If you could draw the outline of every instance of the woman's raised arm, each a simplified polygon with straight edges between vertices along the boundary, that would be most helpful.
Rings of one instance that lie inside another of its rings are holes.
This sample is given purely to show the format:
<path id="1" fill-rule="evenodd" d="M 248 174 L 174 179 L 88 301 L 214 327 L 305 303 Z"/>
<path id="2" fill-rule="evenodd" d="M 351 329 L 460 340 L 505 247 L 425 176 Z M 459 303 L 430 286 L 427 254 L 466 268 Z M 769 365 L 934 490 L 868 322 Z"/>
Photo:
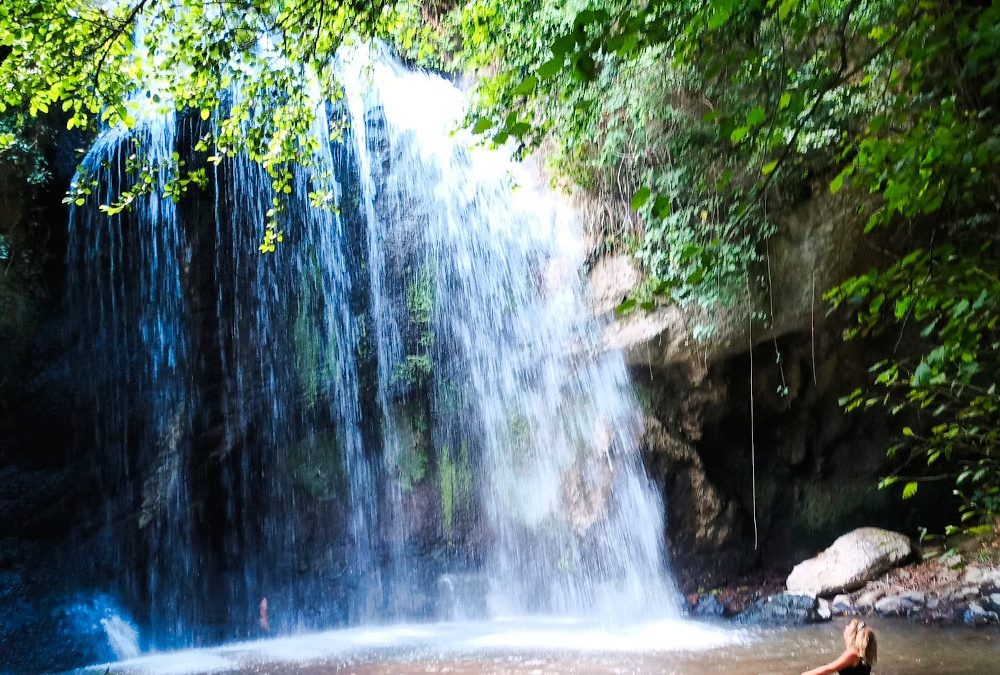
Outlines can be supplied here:
<path id="1" fill-rule="evenodd" d="M 861 661 L 861 657 L 852 650 L 847 649 L 834 661 L 814 669 L 802 673 L 802 675 L 832 675 L 844 668 L 855 666 Z"/>

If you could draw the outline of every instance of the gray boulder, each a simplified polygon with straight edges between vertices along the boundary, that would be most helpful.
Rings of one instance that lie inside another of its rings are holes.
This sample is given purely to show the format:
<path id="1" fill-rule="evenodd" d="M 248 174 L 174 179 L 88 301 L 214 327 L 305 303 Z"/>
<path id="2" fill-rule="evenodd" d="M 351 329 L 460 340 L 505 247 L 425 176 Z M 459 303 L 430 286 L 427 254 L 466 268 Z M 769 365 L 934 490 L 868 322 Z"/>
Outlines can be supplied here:
<path id="1" fill-rule="evenodd" d="M 909 538 L 902 534 L 877 528 L 859 528 L 838 538 L 831 546 L 815 557 L 802 562 L 794 567 L 786 582 L 788 592 L 821 596 L 836 594 L 860 588 L 863 584 L 905 561 L 911 554 L 912 550 Z"/>
<path id="2" fill-rule="evenodd" d="M 707 595 L 700 598 L 695 606 L 693 607 L 692 612 L 695 616 L 708 618 L 709 617 L 722 617 L 726 615 L 726 610 L 723 604 L 713 595 Z"/>
<path id="3" fill-rule="evenodd" d="M 831 602 L 831 609 L 835 614 L 842 615 L 849 613 L 853 608 L 853 606 L 849 595 L 845 594 L 836 595 Z"/>
<path id="4" fill-rule="evenodd" d="M 812 596 L 782 593 L 755 601 L 743 612 L 737 616 L 737 622 L 745 624 L 786 625 L 796 625 L 822 622 L 830 619 L 829 607 L 823 608 L 820 600 Z"/>
<path id="5" fill-rule="evenodd" d="M 860 594 L 854 602 L 854 609 L 864 613 L 872 612 L 877 601 L 884 597 L 887 593 L 886 589 L 882 588 L 873 588 Z"/>
<path id="6" fill-rule="evenodd" d="M 914 607 L 914 603 L 907 597 L 902 595 L 889 595 L 876 602 L 874 608 L 877 613 L 882 616 L 908 616 Z"/>
<path id="7" fill-rule="evenodd" d="M 973 625 L 984 625 L 990 623 L 996 623 L 998 620 L 998 613 L 984 609 L 980 604 L 971 601 L 963 615 L 963 621 L 968 624 Z"/>

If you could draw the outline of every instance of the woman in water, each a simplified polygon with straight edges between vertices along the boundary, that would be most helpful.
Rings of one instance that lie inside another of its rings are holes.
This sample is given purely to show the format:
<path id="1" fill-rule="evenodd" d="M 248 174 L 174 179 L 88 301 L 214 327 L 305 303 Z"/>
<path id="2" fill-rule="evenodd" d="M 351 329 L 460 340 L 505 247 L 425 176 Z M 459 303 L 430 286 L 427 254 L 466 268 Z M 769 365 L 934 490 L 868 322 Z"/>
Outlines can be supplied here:
<path id="1" fill-rule="evenodd" d="M 843 634 L 846 650 L 834 661 L 814 669 L 802 673 L 802 675 L 832 675 L 836 673 L 843 675 L 869 675 L 877 659 L 877 645 L 874 633 L 864 622 L 854 618 L 846 627 Z"/>

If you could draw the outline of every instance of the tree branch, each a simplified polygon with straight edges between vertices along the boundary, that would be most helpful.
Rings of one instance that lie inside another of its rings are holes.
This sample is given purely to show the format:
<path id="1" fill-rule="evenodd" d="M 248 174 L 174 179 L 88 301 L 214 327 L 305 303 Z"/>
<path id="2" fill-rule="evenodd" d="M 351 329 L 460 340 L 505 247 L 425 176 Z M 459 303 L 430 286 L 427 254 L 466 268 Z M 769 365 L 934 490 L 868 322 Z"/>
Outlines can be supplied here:
<path id="1" fill-rule="evenodd" d="M 95 96 L 99 95 L 100 78 L 104 65 L 110 55 L 110 53 L 116 42 L 125 34 L 127 29 L 134 29 L 134 23 L 140 14 L 146 7 L 147 3 L 153 4 L 157 0 L 139 0 L 139 2 L 133 7 L 125 18 L 112 30 L 112 34 L 104 43 L 104 48 L 95 65 L 92 80 L 92 85 Z"/>

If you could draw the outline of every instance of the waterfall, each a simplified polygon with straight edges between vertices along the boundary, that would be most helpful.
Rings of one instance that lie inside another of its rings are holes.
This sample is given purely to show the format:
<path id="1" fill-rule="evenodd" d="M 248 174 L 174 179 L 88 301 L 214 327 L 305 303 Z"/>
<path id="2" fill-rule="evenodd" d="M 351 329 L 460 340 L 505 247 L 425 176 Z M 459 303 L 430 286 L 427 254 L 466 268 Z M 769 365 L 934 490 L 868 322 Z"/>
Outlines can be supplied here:
<path id="1" fill-rule="evenodd" d="M 260 255 L 256 247 L 272 198 L 269 175 L 245 156 L 232 157 L 208 169 L 208 189 L 191 189 L 176 202 L 160 195 L 175 161 L 200 162 L 193 145 L 214 123 L 181 116 L 149 116 L 132 131 L 105 131 L 88 154 L 77 182 L 96 186 L 71 212 L 68 311 L 79 329 L 80 443 L 103 453 L 98 486 L 107 496 L 101 539 L 116 588 L 144 630 L 144 642 L 159 648 L 246 635 L 313 627 L 398 620 L 533 614 L 588 616 L 607 622 L 678 613 L 665 555 L 662 506 L 638 456 L 641 419 L 622 354 L 601 347 L 602 320 L 588 311 L 581 234 L 571 210 L 503 151 L 475 147 L 471 136 L 455 131 L 466 104 L 463 92 L 438 76 L 413 72 L 375 51 L 358 49 L 343 60 L 344 100 L 323 104 L 312 133 L 318 149 L 295 173 L 294 190 L 280 215 L 284 241 L 273 255 Z M 102 211 L 136 175 L 137 163 L 153 168 L 154 184 L 125 213 L 108 218 Z M 308 194 L 330 194 L 337 208 L 314 207 Z M 269 622 L 257 622 L 258 604 L 270 607 Z"/>
<path id="2" fill-rule="evenodd" d="M 194 574 L 189 485 L 184 473 L 190 458 L 191 419 L 198 402 L 192 379 L 187 300 L 183 293 L 181 269 L 189 250 L 175 203 L 154 189 L 137 199 L 129 213 L 111 220 L 98 207 L 117 201 L 121 191 L 144 168 L 159 184 L 165 183 L 176 141 L 176 127 L 173 117 L 151 119 L 129 135 L 118 129 L 103 134 L 85 156 L 77 182 L 82 188 L 94 183 L 87 204 L 74 203 L 70 213 L 67 303 L 81 323 L 81 346 L 76 373 L 88 414 L 80 418 L 87 440 L 101 450 L 97 487 L 109 490 L 103 521 L 107 555 L 117 561 L 130 586 L 142 585 L 157 602 L 151 605 L 149 621 L 165 634 L 178 636 L 195 616 L 187 612 L 182 590 L 172 579 Z M 126 563 L 139 558 L 149 562 L 141 572 Z"/>
<path id="3" fill-rule="evenodd" d="M 118 616 L 113 615 L 109 617 L 100 619 L 100 623 L 107 636 L 109 644 L 118 659 L 128 659 L 138 657 L 140 653 L 137 631 L 132 626 Z"/>
<path id="4" fill-rule="evenodd" d="M 447 530 L 461 501 L 476 499 L 491 541 L 482 552 L 493 612 L 537 611 L 634 615 L 645 608 L 662 611 L 672 603 L 662 550 L 662 507 L 639 462 L 637 438 L 641 422 L 622 355 L 600 349 L 601 324 L 589 314 L 580 270 L 583 262 L 582 236 L 569 211 L 536 185 L 536 179 L 501 152 L 473 149 L 471 136 L 453 133 L 467 105 L 462 93 L 442 78 L 408 71 L 390 61 L 359 57 L 360 66 L 344 69 L 345 86 L 359 154 L 380 147 L 382 160 L 358 162 L 369 191 L 383 193 L 381 209 L 368 208 L 371 230 L 378 230 L 380 242 L 404 242 L 410 257 L 407 303 L 421 293 L 433 301 L 412 354 L 401 354 L 396 319 L 386 312 L 381 372 L 402 372 L 414 379 L 414 368 L 429 368 L 431 406 L 435 414 L 435 448 L 442 492 L 452 492 L 443 516 Z M 400 306 L 399 293 L 378 303 L 383 307 Z M 386 291 L 385 279 L 372 283 L 373 297 Z M 377 268 L 385 275 L 393 270 L 383 262 Z M 380 250 L 385 257 L 399 245 Z"/>

